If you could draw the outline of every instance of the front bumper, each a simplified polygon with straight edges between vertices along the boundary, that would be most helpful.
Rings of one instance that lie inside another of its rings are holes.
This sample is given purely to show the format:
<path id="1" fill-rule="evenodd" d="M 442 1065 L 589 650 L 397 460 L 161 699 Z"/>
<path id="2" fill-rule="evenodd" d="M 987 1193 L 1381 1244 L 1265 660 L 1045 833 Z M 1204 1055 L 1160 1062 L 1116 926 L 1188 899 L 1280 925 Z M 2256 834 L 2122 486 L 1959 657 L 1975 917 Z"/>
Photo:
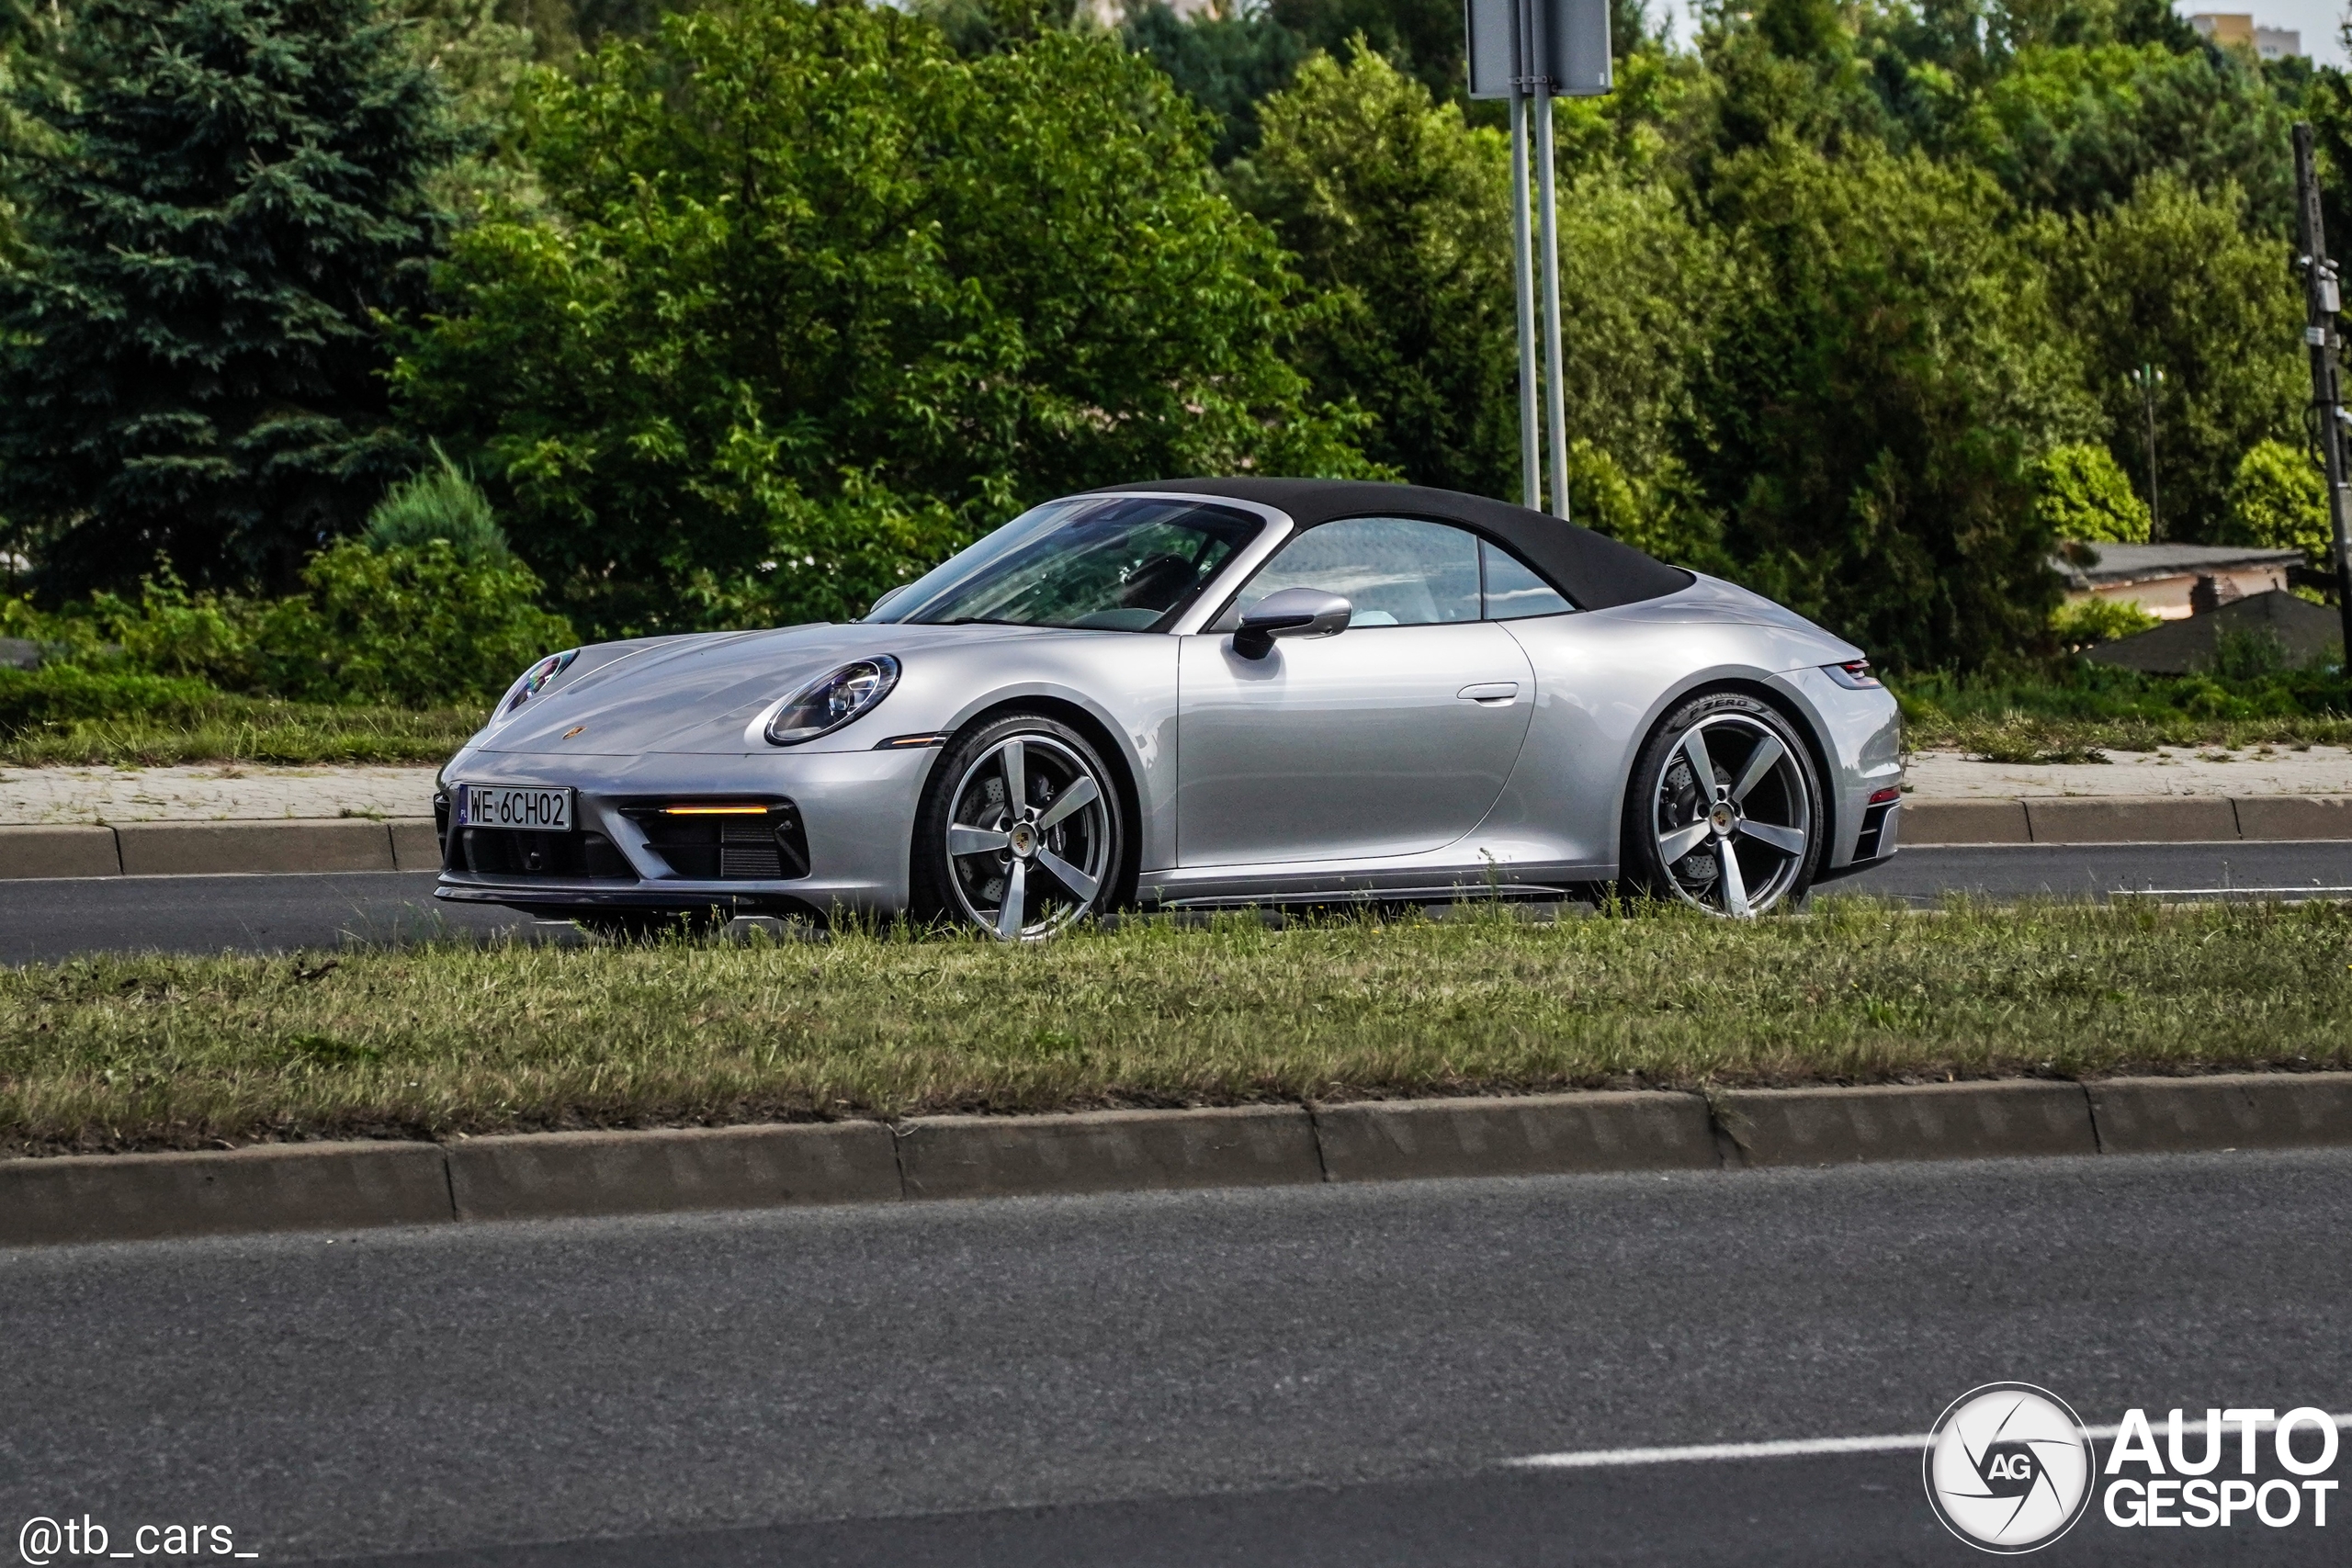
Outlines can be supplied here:
<path id="1" fill-rule="evenodd" d="M 452 784 L 570 787 L 575 791 L 573 840 L 555 855 L 522 854 L 516 846 L 465 838 L 503 829 L 449 828 L 436 898 L 545 909 L 795 909 L 892 915 L 907 906 L 912 823 L 934 749 L 738 755 L 663 753 L 635 757 L 462 751 L 443 773 Z M 732 799 L 788 803 L 807 848 L 808 874 L 793 876 L 787 854 L 775 875 L 685 875 L 652 840 L 642 818 L 649 802 Z"/>

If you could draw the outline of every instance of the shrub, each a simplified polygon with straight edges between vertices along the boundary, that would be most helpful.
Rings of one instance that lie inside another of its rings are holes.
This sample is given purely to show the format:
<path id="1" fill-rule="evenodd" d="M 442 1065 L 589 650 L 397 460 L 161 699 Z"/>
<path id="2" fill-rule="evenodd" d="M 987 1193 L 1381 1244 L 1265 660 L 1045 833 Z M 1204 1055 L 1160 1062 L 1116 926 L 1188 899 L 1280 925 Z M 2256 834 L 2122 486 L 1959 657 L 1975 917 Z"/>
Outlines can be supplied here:
<path id="1" fill-rule="evenodd" d="M 121 671 L 89 671 L 72 665 L 50 665 L 32 671 L 0 668 L 0 734 L 14 734 L 47 724 L 134 716 L 185 724 L 202 716 L 219 699 L 220 694 L 201 681 Z"/>
<path id="2" fill-rule="evenodd" d="M 31 637 L 54 649 L 40 676 L 63 668 L 57 691 L 99 706 L 58 713 L 59 717 L 120 716 L 154 711 L 166 689 L 136 683 L 163 677 L 174 692 L 237 693 L 325 704 L 390 704 L 413 708 L 490 702 L 531 661 L 576 641 L 569 621 L 538 608 L 539 580 L 511 556 L 466 559 L 449 540 L 435 536 L 419 547 L 374 548 L 348 540 L 314 554 L 301 574 L 307 592 L 273 600 L 188 589 L 167 570 L 143 581 L 136 602 L 104 593 L 58 614 L 42 614 L 25 600 L 0 601 L 0 635 Z M 106 707 L 112 691 L 125 706 Z"/>
<path id="3" fill-rule="evenodd" d="M 447 542 L 459 560 L 469 565 L 506 562 L 512 557 L 507 539 L 495 520 L 488 500 L 468 474 L 458 468 L 435 443 L 432 447 L 435 463 L 396 485 L 371 512 L 362 538 L 374 550 L 420 549 L 435 539 Z"/>
<path id="4" fill-rule="evenodd" d="M 372 549 L 355 540 L 316 553 L 302 574 L 310 593 L 279 601 L 259 617 L 254 653 L 266 689 L 277 695 L 323 702 L 388 702 L 412 706 L 466 700 L 487 704 L 536 659 L 575 641 L 569 621 L 537 608 L 538 580 L 517 561 L 466 561 L 449 541 L 435 537 L 419 549 Z"/>
<path id="5" fill-rule="evenodd" d="M 2332 525 L 2327 508 L 2324 473 L 2306 453 L 2284 443 L 2266 440 L 2251 447 L 2240 461 L 2228 491 L 2229 523 L 2233 542 L 2273 547 L 2302 549 L 2312 566 L 2324 569 L 2332 558 Z"/>
<path id="6" fill-rule="evenodd" d="M 2145 544 L 2151 536 L 2150 511 L 2107 448 L 2095 443 L 2075 443 L 2054 447 L 2034 466 L 2036 515 L 2057 540 Z"/>
<path id="7" fill-rule="evenodd" d="M 2073 650 L 2150 630 L 2162 624 L 2159 618 L 2132 602 L 2093 598 L 2062 604 L 2052 612 L 2049 625 L 2057 640 Z"/>

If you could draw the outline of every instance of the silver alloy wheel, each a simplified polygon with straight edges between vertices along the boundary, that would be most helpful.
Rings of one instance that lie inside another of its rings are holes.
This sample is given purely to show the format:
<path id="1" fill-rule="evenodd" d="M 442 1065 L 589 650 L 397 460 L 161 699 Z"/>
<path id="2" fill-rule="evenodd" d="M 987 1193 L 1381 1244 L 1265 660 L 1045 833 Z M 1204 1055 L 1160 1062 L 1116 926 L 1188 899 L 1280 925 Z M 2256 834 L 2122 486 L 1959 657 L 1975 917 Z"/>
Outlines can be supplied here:
<path id="1" fill-rule="evenodd" d="M 1803 872 L 1811 840 L 1811 807 L 1803 771 L 1778 733 L 1754 716 L 1734 711 L 1702 716 L 1677 739 L 1660 773 L 1652 819 L 1659 862 L 1679 897 L 1711 913 L 1747 919 L 1768 910 L 1785 897 Z"/>
<path id="2" fill-rule="evenodd" d="M 945 846 L 956 896 L 968 918 L 1003 941 L 1035 940 L 1052 935 L 1093 908 L 1115 862 L 1113 824 L 1104 785 L 1076 750 L 1050 736 L 1033 733 L 1010 737 L 972 761 L 950 797 Z"/>

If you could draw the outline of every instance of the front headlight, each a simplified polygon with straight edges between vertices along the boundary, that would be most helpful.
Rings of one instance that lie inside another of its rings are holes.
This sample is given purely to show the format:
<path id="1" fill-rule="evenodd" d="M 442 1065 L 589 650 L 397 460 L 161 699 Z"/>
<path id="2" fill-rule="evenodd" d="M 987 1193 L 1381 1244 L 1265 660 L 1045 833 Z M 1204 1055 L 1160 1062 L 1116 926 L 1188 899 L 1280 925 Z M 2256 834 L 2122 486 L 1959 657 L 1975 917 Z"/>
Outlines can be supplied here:
<path id="1" fill-rule="evenodd" d="M 511 714 L 571 665 L 581 651 L 575 649 L 547 657 L 536 664 L 513 684 L 496 710 L 501 715 Z"/>
<path id="2" fill-rule="evenodd" d="M 898 682 L 900 671 L 898 660 L 886 655 L 854 661 L 803 688 L 786 701 L 766 727 L 765 737 L 770 743 L 783 747 L 802 743 L 842 727 L 869 711 L 887 696 Z"/>

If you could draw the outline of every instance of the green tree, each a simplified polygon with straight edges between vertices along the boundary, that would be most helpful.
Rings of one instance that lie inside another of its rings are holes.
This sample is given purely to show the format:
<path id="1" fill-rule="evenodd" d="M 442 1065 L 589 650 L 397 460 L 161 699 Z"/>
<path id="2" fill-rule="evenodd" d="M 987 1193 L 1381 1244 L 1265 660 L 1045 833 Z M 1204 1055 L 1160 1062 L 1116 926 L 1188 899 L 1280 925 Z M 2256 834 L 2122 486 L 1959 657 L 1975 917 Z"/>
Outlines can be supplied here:
<path id="1" fill-rule="evenodd" d="M 1360 35 L 1370 47 L 1421 84 L 1437 100 L 1464 97 L 1467 87 L 1464 14 L 1459 0 L 1268 0 L 1271 18 L 1296 35 L 1307 48 L 1340 56 L 1351 52 Z"/>
<path id="2" fill-rule="evenodd" d="M 1984 173 L 1866 150 L 1837 160 L 1782 144 L 1742 154 L 1724 168 L 1717 209 L 1732 220 L 1743 295 L 1716 337 L 1711 378 L 1685 445 L 1702 495 L 1724 522 L 1724 545 L 1742 577 L 1900 665 L 1971 665 L 2040 640 L 2056 594 L 2048 527 L 2035 515 L 2028 459 L 2033 448 L 2085 435 L 2096 422 L 2030 255 L 2007 234 L 2007 203 Z"/>
<path id="3" fill-rule="evenodd" d="M 34 110 L 54 141 L 26 162 L 28 256 L 0 275 L 0 511 L 28 535 L 52 593 L 127 579 L 164 555 L 190 582 L 290 577 L 318 541 L 356 526 L 387 482 L 414 463 L 413 446 L 388 420 L 385 347 L 378 320 L 420 302 L 443 225 L 424 184 L 458 151 L 439 85 L 407 58 L 396 28 L 363 0 L 89 0 L 73 23 L 74 90 L 42 98 Z"/>
<path id="4" fill-rule="evenodd" d="M 2029 206 L 2073 213 L 2097 213 L 2128 201 L 2146 178 L 2162 174 L 2201 192 L 2235 188 L 2245 222 L 2282 235 L 2292 221 L 2292 169 L 2289 148 L 2290 115 L 2254 61 L 2227 51 L 2200 49 L 2182 54 L 2158 44 L 2030 48 L 1978 97 L 1954 133 L 1955 150 L 1990 168 L 2017 200 Z"/>
<path id="5" fill-rule="evenodd" d="M 1261 11 L 1203 15 L 1182 19 L 1162 0 L 1151 0 L 1131 10 L 1122 32 L 1128 48 L 1149 56 L 1193 102 L 1215 118 L 1218 126 L 1211 155 L 1221 165 L 1251 149 L 1259 140 L 1258 102 L 1288 84 L 1308 50 L 1296 34 Z"/>
<path id="6" fill-rule="evenodd" d="M 2146 543 L 2150 537 L 2151 516 L 2146 503 L 2133 491 L 2130 479 L 2105 446 L 2092 443 L 2072 443 L 2054 447 L 2035 464 L 2036 515 L 2053 538 L 2064 541 Z"/>
<path id="7" fill-rule="evenodd" d="M 1296 327 L 1295 288 L 1271 234 L 1219 194 L 1199 118 L 1156 69 L 1111 40 L 1045 28 L 1030 42 L 966 60 L 923 20 L 887 9 L 750 0 L 732 9 L 669 17 L 657 43 L 608 42 L 571 78 L 541 77 L 529 91 L 526 144 L 558 222 L 486 221 L 461 235 L 445 276 L 448 312 L 408 344 L 397 374 L 405 407 L 506 497 L 514 543 L 565 606 L 599 632 L 850 615 L 977 529 L 1050 494 L 1158 474 L 1361 471 L 1346 417 L 1316 411 L 1282 351 Z"/>
<path id="8" fill-rule="evenodd" d="M 1309 59 L 1293 86 L 1262 105 L 1263 145 L 1232 177 L 1238 199 L 1275 226 L 1319 301 L 1301 336 L 1302 360 L 1320 397 L 1336 402 L 1352 394 L 1377 423 L 1363 436 L 1366 454 L 1418 483 L 1516 498 L 1519 485 L 1508 147 L 1497 131 L 1469 128 L 1453 104 L 1433 105 L 1424 85 L 1367 49 L 1344 64 L 1327 53 Z"/>
<path id="9" fill-rule="evenodd" d="M 2227 495 L 2230 541 L 2276 548 L 2301 548 L 2314 570 L 2327 570 L 2333 561 L 2333 524 L 2327 508 L 2324 473 L 2305 449 L 2267 439 L 2249 448 L 2238 465 Z"/>
<path id="10" fill-rule="evenodd" d="M 1276 226 L 1319 302 L 1301 338 L 1302 360 L 1325 400 L 1356 400 L 1378 423 L 1363 439 L 1367 454 L 1416 481 L 1517 500 L 1521 493 L 1508 142 L 1498 130 L 1467 126 L 1456 104 L 1433 104 L 1424 87 L 1374 51 L 1360 51 L 1345 62 L 1320 54 L 1262 108 L 1266 135 L 1260 152 L 1230 172 L 1238 196 Z M 1689 369 L 1730 287 L 1719 251 L 1689 221 L 1666 185 L 1628 179 L 1614 160 L 1600 156 L 1586 173 L 1566 177 L 1559 202 L 1566 414 L 1573 445 L 1571 491 L 1581 520 L 1656 544 L 1672 457 L 1672 425 L 1687 406 Z"/>
<path id="11" fill-rule="evenodd" d="M 2227 525 L 2227 493 L 2242 456 L 2260 441 L 2294 438 L 2308 393 L 2301 300 L 2287 243 L 2250 228 L 2233 190 L 2201 195 L 2174 175 L 2146 179 L 2129 200 L 2104 214 L 2045 223 L 2038 239 L 2052 293 L 2083 347 L 2089 391 L 2105 407 L 2107 440 L 2141 494 L 2147 491 L 2142 392 L 2128 378 L 2143 363 L 2165 372 L 2155 400 L 2158 529 L 2166 539 L 2217 542 Z"/>

